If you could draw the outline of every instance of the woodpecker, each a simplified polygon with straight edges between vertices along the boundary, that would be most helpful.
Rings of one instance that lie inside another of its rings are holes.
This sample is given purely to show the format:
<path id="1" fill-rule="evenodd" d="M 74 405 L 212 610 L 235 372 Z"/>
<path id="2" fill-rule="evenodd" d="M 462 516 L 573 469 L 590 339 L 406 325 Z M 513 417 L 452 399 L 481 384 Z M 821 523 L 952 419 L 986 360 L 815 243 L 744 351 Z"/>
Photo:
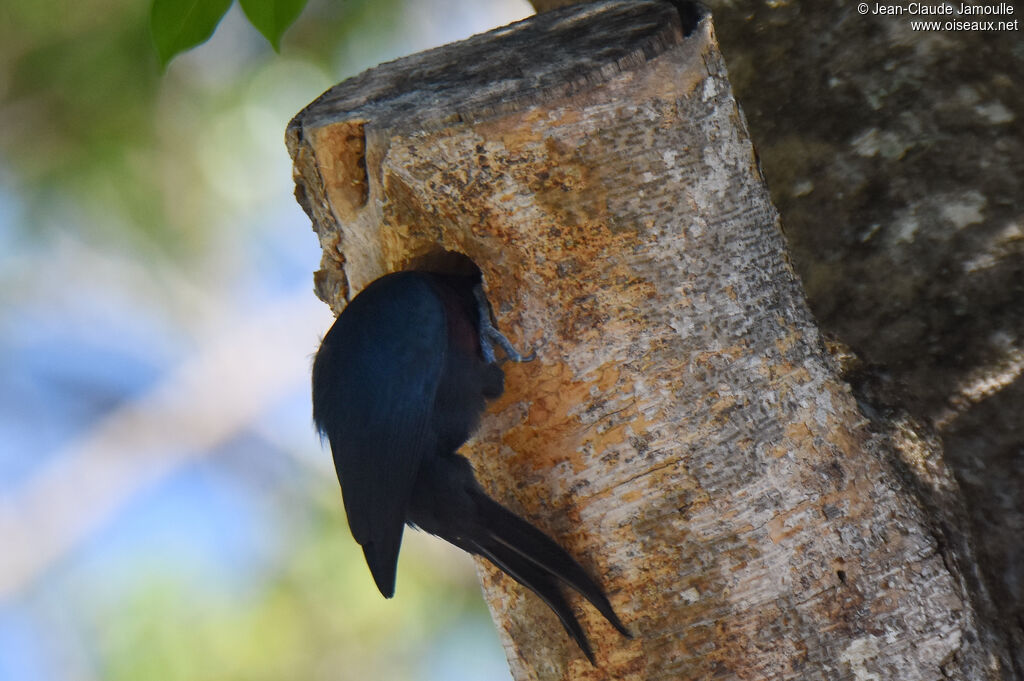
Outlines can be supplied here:
<path id="1" fill-rule="evenodd" d="M 315 358 L 312 375 L 313 421 L 322 438 L 329 440 L 351 533 L 361 546 L 374 581 L 384 598 L 393 597 L 399 550 L 405 524 L 433 534 L 466 551 L 485 558 L 545 601 L 592 664 L 592 649 L 561 588 L 561 583 L 579 592 L 622 634 L 630 637 L 601 588 L 576 561 L 551 538 L 489 497 L 478 483 L 470 462 L 457 453 L 477 427 L 486 402 L 502 395 L 505 379 L 494 348 L 499 346 L 508 361 L 529 361 L 496 328 L 491 307 L 483 291 L 481 276 L 403 270 L 374 280 L 348 304 L 325 336 Z"/>

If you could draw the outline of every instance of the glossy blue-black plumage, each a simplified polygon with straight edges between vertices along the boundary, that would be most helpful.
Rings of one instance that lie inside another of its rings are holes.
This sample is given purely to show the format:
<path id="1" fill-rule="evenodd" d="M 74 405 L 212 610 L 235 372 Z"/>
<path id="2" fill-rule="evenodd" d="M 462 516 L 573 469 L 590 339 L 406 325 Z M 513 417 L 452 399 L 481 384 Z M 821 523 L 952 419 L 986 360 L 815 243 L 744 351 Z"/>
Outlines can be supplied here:
<path id="1" fill-rule="evenodd" d="M 478 277 L 402 271 L 375 280 L 351 301 L 325 336 L 313 367 L 313 415 L 318 431 L 330 441 L 351 531 L 362 548 L 377 587 L 386 598 L 393 595 L 397 562 L 404 524 L 416 526 L 486 559 L 535 592 L 555 611 L 565 628 L 592 661 L 590 646 L 558 585 L 560 581 L 579 591 L 622 633 L 628 635 L 602 591 L 577 562 L 547 536 L 488 497 L 476 481 L 470 463 L 455 452 L 475 430 L 486 401 L 502 394 L 504 376 L 498 365 L 483 358 L 493 351 L 483 349 L 493 340 L 511 350 L 506 340 L 490 325 L 489 312 Z"/>

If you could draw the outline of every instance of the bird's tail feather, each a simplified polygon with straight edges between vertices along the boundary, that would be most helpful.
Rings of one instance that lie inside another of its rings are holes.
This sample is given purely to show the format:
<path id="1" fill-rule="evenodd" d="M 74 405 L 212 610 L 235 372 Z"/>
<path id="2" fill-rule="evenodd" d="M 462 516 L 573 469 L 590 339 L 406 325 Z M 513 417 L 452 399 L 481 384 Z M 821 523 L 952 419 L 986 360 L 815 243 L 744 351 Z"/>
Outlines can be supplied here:
<path id="1" fill-rule="evenodd" d="M 591 647 L 565 596 L 560 581 L 579 592 L 622 634 L 631 638 L 631 634 L 616 615 L 602 589 L 570 555 L 548 536 L 489 497 L 476 481 L 471 465 L 466 459 L 456 455 L 427 458 L 421 464 L 406 518 L 409 524 L 435 535 L 473 554 L 482 556 L 533 592 L 553 610 L 570 636 L 579 646 L 590 661 L 594 661 Z"/>
<path id="2" fill-rule="evenodd" d="M 550 592 L 557 592 L 559 601 L 566 605 L 557 584 L 559 580 L 580 593 L 624 636 L 631 637 L 630 633 L 615 613 L 603 590 L 586 572 L 581 565 L 547 535 L 481 492 L 475 500 L 486 528 L 485 538 L 475 538 L 481 553 L 490 559 L 493 554 L 499 560 L 494 563 L 504 570 L 504 563 L 514 569 L 506 571 L 545 600 L 558 613 L 571 636 L 576 636 L 559 611 L 551 602 Z"/>
<path id="3" fill-rule="evenodd" d="M 575 615 L 560 589 L 556 579 L 533 563 L 523 558 L 521 554 L 499 543 L 488 547 L 475 544 L 473 552 L 486 558 L 497 567 L 521 584 L 532 591 L 556 614 L 566 631 L 577 644 L 591 663 L 596 664 L 591 647 Z"/>
<path id="4" fill-rule="evenodd" d="M 362 545 L 363 550 L 367 565 L 380 592 L 386 598 L 392 598 L 394 594 L 397 568 L 397 559 L 402 537 L 401 525 L 396 537 L 387 537 L 387 541 L 369 541 Z"/>

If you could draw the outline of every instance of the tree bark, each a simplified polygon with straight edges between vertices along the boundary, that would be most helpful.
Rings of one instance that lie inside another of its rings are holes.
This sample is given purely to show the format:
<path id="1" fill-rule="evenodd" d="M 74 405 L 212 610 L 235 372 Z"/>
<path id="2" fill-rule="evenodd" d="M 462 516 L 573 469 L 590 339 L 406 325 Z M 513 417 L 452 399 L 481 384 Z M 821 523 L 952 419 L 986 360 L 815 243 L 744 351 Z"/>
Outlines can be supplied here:
<path id="1" fill-rule="evenodd" d="M 539 352 L 534 363 L 507 367 L 507 394 L 493 406 L 468 453 L 489 492 L 554 536 L 598 577 L 636 638 L 625 642 L 589 608 L 581 609 L 601 666 L 590 668 L 540 601 L 485 564 L 481 578 L 516 679 L 752 679 L 998 679 L 1009 655 L 987 616 L 992 604 L 978 585 L 956 489 L 936 448 L 909 419 L 889 420 L 861 408 L 823 343 L 787 257 L 786 246 L 706 13 L 694 4 L 612 0 L 553 12 L 475 38 L 383 65 L 332 88 L 291 121 L 287 137 L 296 168 L 297 197 L 310 215 L 325 251 L 316 292 L 336 310 L 374 278 L 442 252 L 465 253 L 482 271 L 502 328 Z"/>
<path id="2" fill-rule="evenodd" d="M 860 14 L 851 2 L 764 2 L 760 0 L 708 0 L 718 12 L 716 25 L 736 95 L 746 116 L 812 310 L 824 331 L 843 339 L 871 368 L 857 372 L 854 388 L 906 411 L 935 429 L 965 497 L 978 556 L 978 577 L 993 595 L 998 623 L 1012 656 L 1011 678 L 1024 679 L 1024 417 L 1024 224 L 1024 90 L 1012 84 L 1024 81 L 1024 50 L 1020 49 L 1020 17 L 993 3 L 992 25 L 979 30 L 954 30 L 946 26 L 916 31 L 921 15 Z M 573 0 L 532 0 L 538 13 Z"/>
<path id="3" fill-rule="evenodd" d="M 941 436 L 945 457 L 966 496 L 981 575 L 997 606 L 999 631 L 1008 638 L 1014 664 L 1006 678 L 1024 679 L 1024 344 L 1024 90 L 1012 84 L 1024 82 L 1019 2 L 1015 13 L 987 19 L 1018 21 L 1016 30 L 914 31 L 911 16 L 857 15 L 854 3 L 771 3 L 744 0 L 724 6 L 718 24 L 726 60 L 785 226 L 793 259 L 822 328 L 839 336 L 876 368 L 877 381 L 890 385 L 888 400 L 933 426 Z"/>

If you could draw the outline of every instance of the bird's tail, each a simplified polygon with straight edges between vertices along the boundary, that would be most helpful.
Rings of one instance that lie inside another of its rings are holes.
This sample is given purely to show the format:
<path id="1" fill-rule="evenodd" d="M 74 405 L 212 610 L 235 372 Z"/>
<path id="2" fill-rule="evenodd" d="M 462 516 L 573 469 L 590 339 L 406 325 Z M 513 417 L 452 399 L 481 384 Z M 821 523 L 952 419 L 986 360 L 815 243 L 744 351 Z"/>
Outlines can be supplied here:
<path id="1" fill-rule="evenodd" d="M 580 564 L 548 536 L 486 495 L 481 489 L 474 496 L 484 528 L 483 532 L 471 538 L 472 547 L 465 547 L 471 552 L 482 556 L 541 598 L 556 614 L 569 635 L 573 638 L 590 661 L 594 663 L 593 653 L 579 623 L 561 591 L 560 581 L 582 594 L 622 635 L 631 638 L 631 634 L 618 617 L 600 586 L 589 576 Z"/>
<path id="2" fill-rule="evenodd" d="M 426 458 L 422 463 L 407 514 L 407 521 L 473 554 L 482 556 L 541 598 L 555 613 L 568 633 L 590 660 L 594 661 L 592 651 L 582 629 L 564 595 L 560 582 L 579 592 L 623 635 L 632 637 L 615 612 L 601 588 L 572 557 L 548 536 L 489 497 L 476 481 L 471 465 L 464 457 L 453 455 Z"/>

